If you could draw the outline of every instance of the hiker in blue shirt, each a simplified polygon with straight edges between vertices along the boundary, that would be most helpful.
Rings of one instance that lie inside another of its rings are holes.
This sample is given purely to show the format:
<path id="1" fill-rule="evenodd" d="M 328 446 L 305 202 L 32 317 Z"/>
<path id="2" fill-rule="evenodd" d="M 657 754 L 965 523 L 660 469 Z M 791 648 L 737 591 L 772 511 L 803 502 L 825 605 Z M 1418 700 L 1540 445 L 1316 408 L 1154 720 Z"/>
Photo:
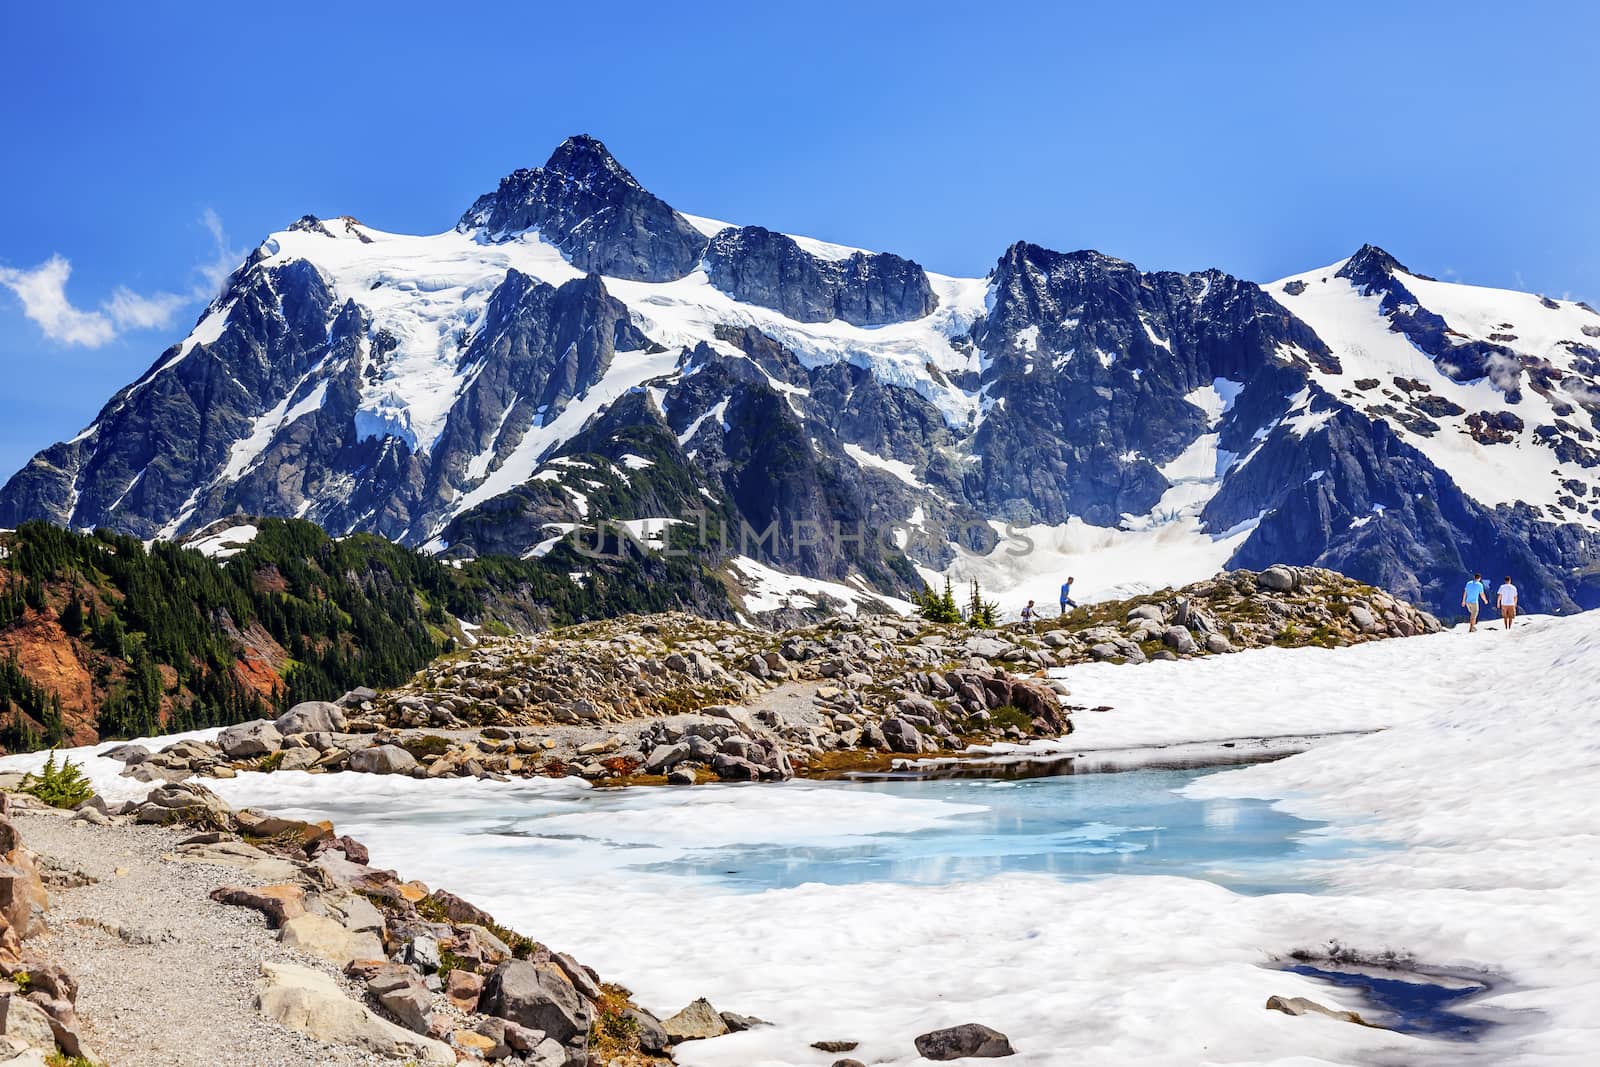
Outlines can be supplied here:
<path id="1" fill-rule="evenodd" d="M 1079 606 L 1070 598 L 1071 587 L 1075 579 L 1071 575 L 1061 587 L 1060 592 L 1060 612 L 1063 616 L 1069 606 L 1075 608 Z"/>
<path id="2" fill-rule="evenodd" d="M 1482 605 L 1487 599 L 1487 589 L 1480 574 L 1475 573 L 1472 580 L 1466 584 L 1463 595 L 1462 606 L 1467 610 L 1469 625 L 1469 632 L 1475 632 L 1479 612 Z"/>

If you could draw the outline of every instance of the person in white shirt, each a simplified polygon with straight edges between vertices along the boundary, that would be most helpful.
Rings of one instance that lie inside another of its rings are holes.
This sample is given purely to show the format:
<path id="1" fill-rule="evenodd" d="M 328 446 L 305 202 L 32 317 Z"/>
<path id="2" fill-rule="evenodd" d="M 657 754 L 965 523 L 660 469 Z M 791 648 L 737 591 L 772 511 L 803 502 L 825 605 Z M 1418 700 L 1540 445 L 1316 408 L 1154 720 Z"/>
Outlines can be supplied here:
<path id="1" fill-rule="evenodd" d="M 1506 576 L 1502 585 L 1497 591 L 1497 601 L 1503 621 L 1503 628 L 1509 629 L 1512 625 L 1517 612 L 1518 602 L 1518 591 L 1512 581 L 1510 576 Z"/>

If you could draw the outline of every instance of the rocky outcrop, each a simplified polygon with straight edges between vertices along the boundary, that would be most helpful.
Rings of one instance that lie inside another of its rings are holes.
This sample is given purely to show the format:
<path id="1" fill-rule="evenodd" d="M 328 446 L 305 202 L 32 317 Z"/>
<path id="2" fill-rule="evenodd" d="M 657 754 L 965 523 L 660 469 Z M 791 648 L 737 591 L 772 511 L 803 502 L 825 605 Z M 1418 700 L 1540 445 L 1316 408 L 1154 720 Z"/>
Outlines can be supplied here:
<path id="1" fill-rule="evenodd" d="M 696 268 L 708 240 L 690 222 L 641 186 L 596 138 L 578 135 L 562 142 L 542 168 L 518 170 L 502 180 L 496 190 L 479 198 L 457 224 L 459 229 L 481 231 L 491 240 L 508 239 L 531 229 L 563 252 L 580 270 L 631 280 L 659 282 L 682 278 Z"/>
<path id="2" fill-rule="evenodd" d="M 417 1034 L 385 1019 L 350 998 L 331 977 L 319 971 L 286 963 L 262 962 L 261 967 L 262 981 L 258 984 L 257 1003 L 262 1014 L 287 1027 L 327 1043 L 349 1046 L 381 1055 L 441 1067 L 453 1067 L 457 1057 L 447 1044 Z"/>
<path id="3" fill-rule="evenodd" d="M 924 271 L 916 263 L 891 254 L 855 252 L 842 259 L 826 259 L 803 250 L 793 238 L 757 226 L 724 229 L 712 239 L 705 253 L 705 266 L 712 284 L 738 301 L 774 309 L 799 322 L 823 322 L 839 319 L 865 328 L 921 318 L 933 312 L 939 304 Z"/>

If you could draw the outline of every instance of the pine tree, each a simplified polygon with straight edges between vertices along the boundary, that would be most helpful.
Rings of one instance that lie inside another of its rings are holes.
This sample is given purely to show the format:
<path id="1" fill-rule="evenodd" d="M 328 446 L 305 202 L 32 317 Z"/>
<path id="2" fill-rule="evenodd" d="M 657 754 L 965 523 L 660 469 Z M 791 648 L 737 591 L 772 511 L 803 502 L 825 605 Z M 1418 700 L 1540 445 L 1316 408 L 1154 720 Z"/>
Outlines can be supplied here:
<path id="1" fill-rule="evenodd" d="M 978 579 L 972 578 L 967 613 L 967 623 L 974 628 L 993 629 L 998 624 L 998 605 L 994 602 L 984 601 Z"/>
<path id="2" fill-rule="evenodd" d="M 75 590 L 70 597 L 61 614 L 60 621 L 62 628 L 69 636 L 78 637 L 84 632 L 85 619 L 83 605 Z"/>

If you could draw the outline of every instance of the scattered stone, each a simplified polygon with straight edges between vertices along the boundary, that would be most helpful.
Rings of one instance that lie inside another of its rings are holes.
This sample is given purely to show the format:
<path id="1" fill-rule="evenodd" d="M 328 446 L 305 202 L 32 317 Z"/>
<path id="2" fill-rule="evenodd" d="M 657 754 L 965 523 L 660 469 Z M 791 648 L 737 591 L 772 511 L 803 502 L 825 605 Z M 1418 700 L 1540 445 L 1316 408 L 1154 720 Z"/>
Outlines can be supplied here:
<path id="1" fill-rule="evenodd" d="M 231 759 L 246 759 L 265 755 L 278 751 L 283 745 L 283 736 L 272 722 L 263 719 L 228 727 L 219 733 L 217 741 L 223 753 Z"/>
<path id="2" fill-rule="evenodd" d="M 847 1040 L 824 1040 L 811 1043 L 811 1047 L 820 1051 L 831 1053 L 849 1052 L 859 1048 L 859 1042 Z"/>
<path id="3" fill-rule="evenodd" d="M 258 984 L 257 1005 L 262 1014 L 291 1029 L 328 1044 L 349 1045 L 382 1055 L 433 1067 L 454 1067 L 456 1055 L 442 1042 L 415 1033 L 375 1015 L 369 1009 L 349 998 L 330 976 L 308 968 L 283 963 L 263 962 L 260 969 L 264 979 Z"/>
<path id="4" fill-rule="evenodd" d="M 345 731 L 347 725 L 344 713 L 338 705 L 328 701 L 306 701 L 295 705 L 278 717 L 274 724 L 279 733 L 285 736 L 310 733 L 340 733 Z"/>
<path id="5" fill-rule="evenodd" d="M 304 889 L 296 885 L 280 884 L 255 887 L 225 886 L 213 891 L 210 898 L 223 904 L 248 908 L 262 913 L 273 928 L 281 928 L 287 921 L 306 914 Z"/>
<path id="6" fill-rule="evenodd" d="M 476 1011 L 480 997 L 484 987 L 484 979 L 478 974 L 457 968 L 449 972 L 446 987 L 446 996 L 456 1007 L 466 1012 Z"/>
<path id="7" fill-rule="evenodd" d="M 418 763 L 411 753 L 397 745 L 381 745 L 370 748 L 358 750 L 350 754 L 349 766 L 352 771 L 379 774 L 408 774 L 417 769 Z"/>
<path id="8" fill-rule="evenodd" d="M 554 964 L 512 960 L 499 965 L 486 981 L 479 1010 L 543 1032 L 563 1044 L 581 1034 L 587 1034 L 590 1022 L 590 1011 L 562 970 Z"/>
<path id="9" fill-rule="evenodd" d="M 673 1043 L 718 1037 L 730 1032 L 729 1026 L 705 998 L 699 998 L 662 1022 L 663 1028 Z"/>
<path id="10" fill-rule="evenodd" d="M 929 1032 L 917 1037 L 914 1043 L 918 1054 L 930 1060 L 943 1061 L 965 1058 L 999 1058 L 1013 1055 L 1014 1051 L 1006 1035 L 981 1024 L 968 1023 L 953 1027 Z"/>
<path id="11" fill-rule="evenodd" d="M 318 956 L 343 967 L 355 960 L 382 958 L 384 954 L 381 939 L 370 933 L 357 933 L 324 916 L 308 913 L 287 920 L 280 929 L 280 941 L 287 946 Z"/>
<path id="12" fill-rule="evenodd" d="M 1304 997 L 1285 997 L 1274 995 L 1268 998 L 1265 1005 L 1267 1009 L 1281 1012 L 1293 1016 L 1316 1014 L 1343 1021 L 1364 1025 L 1368 1025 L 1359 1014 L 1350 1011 L 1336 1010 Z"/>

